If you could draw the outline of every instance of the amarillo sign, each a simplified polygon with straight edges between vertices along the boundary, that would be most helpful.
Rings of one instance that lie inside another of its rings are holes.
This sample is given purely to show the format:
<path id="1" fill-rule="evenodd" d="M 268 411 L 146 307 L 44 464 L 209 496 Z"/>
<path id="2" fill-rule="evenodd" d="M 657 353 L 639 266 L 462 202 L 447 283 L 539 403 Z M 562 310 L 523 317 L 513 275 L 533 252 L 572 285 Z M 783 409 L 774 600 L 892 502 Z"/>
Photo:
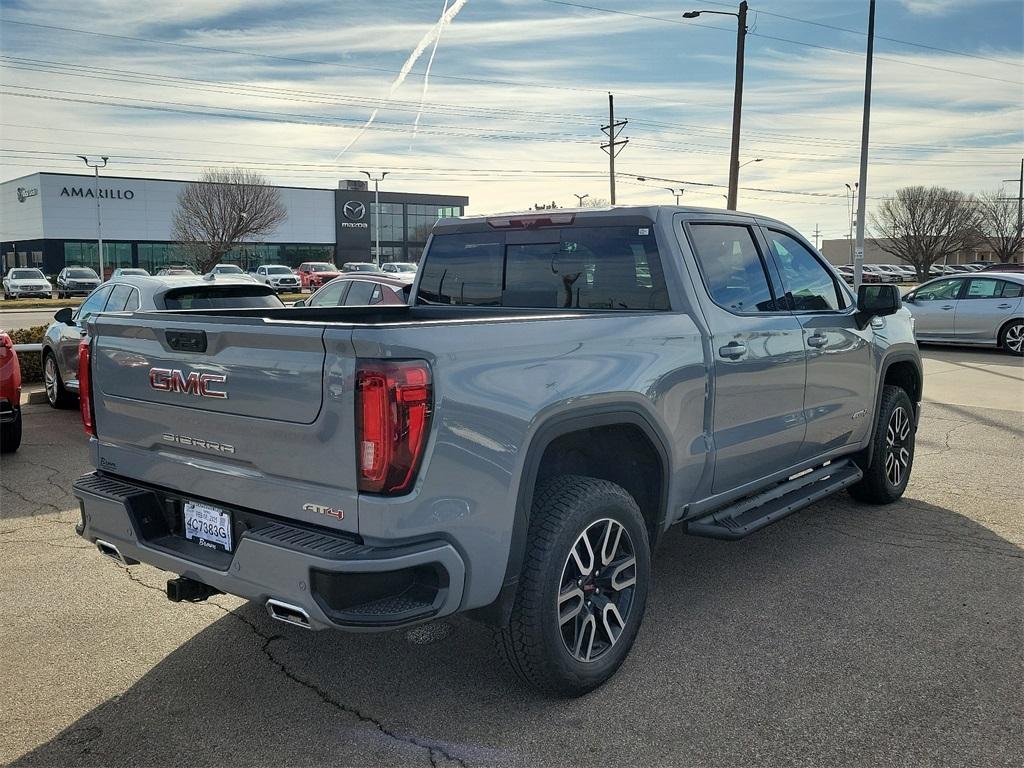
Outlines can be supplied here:
<path id="1" fill-rule="evenodd" d="M 117 189 L 99 189 L 97 194 L 92 188 L 74 187 L 63 187 L 59 196 L 66 197 L 95 198 L 98 196 L 101 199 L 109 199 L 130 200 L 134 198 L 134 192 L 129 189 L 125 190 Z"/>

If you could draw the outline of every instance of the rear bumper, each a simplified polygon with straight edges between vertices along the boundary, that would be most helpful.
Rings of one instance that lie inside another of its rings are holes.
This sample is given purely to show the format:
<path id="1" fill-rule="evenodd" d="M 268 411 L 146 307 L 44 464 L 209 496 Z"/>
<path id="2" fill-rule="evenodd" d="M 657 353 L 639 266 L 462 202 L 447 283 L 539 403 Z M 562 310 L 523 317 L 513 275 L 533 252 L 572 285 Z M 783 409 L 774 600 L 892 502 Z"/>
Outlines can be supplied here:
<path id="1" fill-rule="evenodd" d="M 138 561 L 203 583 L 218 590 L 265 604 L 273 601 L 302 609 L 312 629 L 338 628 L 353 631 L 369 631 L 395 628 L 454 613 L 462 602 L 466 572 L 462 557 L 450 543 L 436 540 L 389 547 L 371 547 L 329 531 L 295 525 L 251 511 L 236 511 L 236 517 L 244 520 L 232 554 L 207 551 L 174 532 L 174 499 L 158 490 L 95 472 L 80 477 L 72 487 L 83 514 L 78 533 L 108 554 L 115 550 L 124 564 Z"/>

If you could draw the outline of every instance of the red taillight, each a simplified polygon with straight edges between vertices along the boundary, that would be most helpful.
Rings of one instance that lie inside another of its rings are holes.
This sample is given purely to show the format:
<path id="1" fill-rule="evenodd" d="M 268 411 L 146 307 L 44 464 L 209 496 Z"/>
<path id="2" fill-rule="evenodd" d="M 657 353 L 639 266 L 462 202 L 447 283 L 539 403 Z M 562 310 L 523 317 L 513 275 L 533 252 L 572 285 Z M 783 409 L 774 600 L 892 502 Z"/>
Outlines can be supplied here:
<path id="1" fill-rule="evenodd" d="M 396 494 L 408 491 L 414 480 L 425 446 L 430 418 L 432 392 L 430 370 L 426 361 L 363 361 L 358 368 L 356 389 L 358 488 L 361 492 Z"/>
<path id="2" fill-rule="evenodd" d="M 96 435 L 93 415 L 90 366 L 91 358 L 91 352 L 89 342 L 86 338 L 79 342 L 78 355 L 78 366 L 79 400 L 82 421 L 86 434 L 92 436 Z"/>

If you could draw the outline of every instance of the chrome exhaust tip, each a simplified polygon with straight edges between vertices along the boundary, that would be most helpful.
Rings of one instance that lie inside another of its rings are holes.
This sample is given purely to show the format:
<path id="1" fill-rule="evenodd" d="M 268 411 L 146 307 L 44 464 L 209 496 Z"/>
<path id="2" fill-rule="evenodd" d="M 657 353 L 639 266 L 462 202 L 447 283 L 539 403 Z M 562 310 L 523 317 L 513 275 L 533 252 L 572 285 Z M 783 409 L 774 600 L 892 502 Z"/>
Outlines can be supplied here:
<path id="1" fill-rule="evenodd" d="M 301 627 L 307 629 L 312 629 L 308 615 L 304 609 L 275 599 L 268 599 L 266 603 L 266 607 L 270 617 L 279 621 Z"/>
<path id="2" fill-rule="evenodd" d="M 125 567 L 138 564 L 139 561 L 123 556 L 115 545 L 98 538 L 95 543 L 100 554 L 104 555 L 113 559 L 121 565 Z"/>

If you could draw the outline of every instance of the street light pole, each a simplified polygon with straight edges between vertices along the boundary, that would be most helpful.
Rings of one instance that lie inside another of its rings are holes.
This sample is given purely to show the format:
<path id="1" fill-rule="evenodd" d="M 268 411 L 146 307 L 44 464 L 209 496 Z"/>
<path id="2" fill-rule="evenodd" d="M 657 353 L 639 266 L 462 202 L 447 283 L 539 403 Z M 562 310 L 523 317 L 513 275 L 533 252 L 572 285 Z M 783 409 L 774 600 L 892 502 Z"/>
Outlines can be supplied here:
<path id="1" fill-rule="evenodd" d="M 696 18 L 703 13 L 734 16 L 738 19 L 733 115 L 727 205 L 728 210 L 736 210 L 738 194 L 740 129 L 741 122 L 745 41 L 747 30 L 746 18 L 747 18 L 748 3 L 744 0 L 739 3 L 738 13 L 703 10 L 684 12 L 683 17 L 689 19 Z"/>
<path id="2" fill-rule="evenodd" d="M 845 184 L 847 191 L 848 213 L 848 237 L 850 253 L 849 262 L 852 267 L 854 260 L 854 243 L 853 234 L 855 210 L 855 202 L 854 202 L 859 184 L 856 181 L 852 186 L 848 183 Z"/>
<path id="3" fill-rule="evenodd" d="M 97 234 L 98 246 L 99 274 L 101 282 L 105 279 L 104 274 L 103 243 L 101 221 L 101 210 L 99 190 L 99 169 L 106 166 L 108 161 L 108 156 L 101 156 L 102 162 L 91 163 L 86 155 L 78 155 L 78 157 L 84 161 L 87 166 L 94 169 L 94 193 L 96 202 L 97 220 Z"/>
<path id="4" fill-rule="evenodd" d="M 678 206 L 685 192 L 685 188 L 680 187 L 677 192 L 676 188 L 664 188 L 668 191 L 675 196 L 676 205 Z"/>
<path id="5" fill-rule="evenodd" d="M 1021 167 L 1019 179 L 1006 179 L 1002 182 L 1018 181 L 1019 185 L 1018 200 L 1017 235 L 1018 239 L 1024 237 L 1024 158 L 1021 159 Z"/>
<path id="6" fill-rule="evenodd" d="M 866 194 L 868 161 L 869 133 L 873 59 L 873 49 L 876 0 L 870 0 L 867 39 L 865 82 L 859 181 L 857 191 L 857 200 L 856 245 L 854 255 L 854 290 L 858 292 L 861 284 L 864 259 Z"/>
<path id="7" fill-rule="evenodd" d="M 580 195 L 581 194 L 573 194 L 578 200 L 578 207 L 582 207 L 583 203 L 583 200 L 589 197 L 589 193 Z"/>
<path id="8" fill-rule="evenodd" d="M 363 174 L 367 175 L 368 179 L 374 182 L 375 200 L 375 244 L 374 263 L 379 266 L 380 264 L 380 214 L 379 191 L 379 183 L 390 173 L 385 171 L 380 173 L 380 176 L 375 179 L 369 171 L 362 171 Z"/>

